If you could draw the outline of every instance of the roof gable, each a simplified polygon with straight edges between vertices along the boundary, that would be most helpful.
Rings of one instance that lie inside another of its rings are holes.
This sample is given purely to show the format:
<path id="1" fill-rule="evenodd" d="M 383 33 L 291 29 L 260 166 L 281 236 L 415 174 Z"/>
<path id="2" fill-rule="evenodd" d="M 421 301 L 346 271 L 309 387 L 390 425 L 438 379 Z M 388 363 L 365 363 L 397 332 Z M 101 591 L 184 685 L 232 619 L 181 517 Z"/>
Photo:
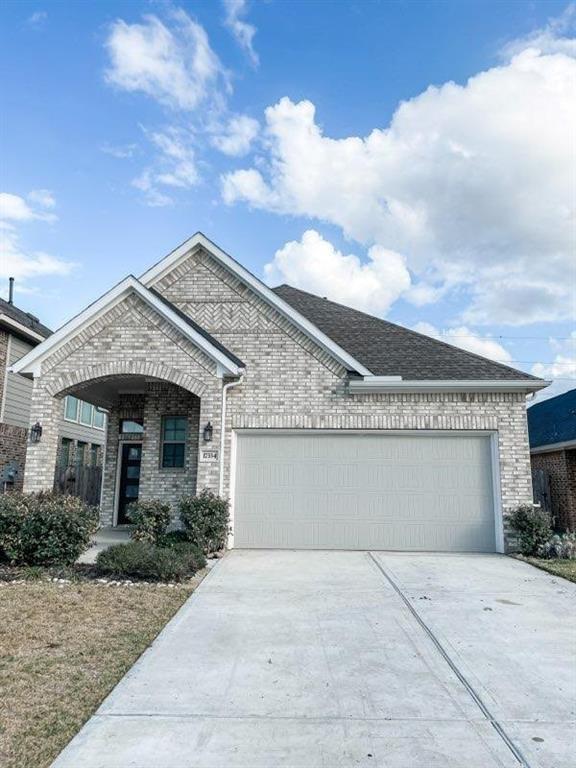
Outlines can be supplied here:
<path id="1" fill-rule="evenodd" d="M 536 377 L 395 324 L 287 285 L 281 285 L 273 290 L 370 369 L 375 376 L 396 377 L 411 381 L 454 380 L 518 381 L 541 382 Z"/>
<path id="2" fill-rule="evenodd" d="M 361 375 L 370 375 L 371 371 L 351 354 L 339 345 L 337 341 L 326 334 L 312 322 L 256 277 L 238 262 L 226 253 L 199 231 L 159 262 L 140 276 L 141 283 L 150 288 L 165 277 L 168 273 L 176 268 L 197 249 L 202 249 L 209 253 L 215 260 L 226 268 L 267 303 L 297 327 L 301 331 L 341 363 L 344 367 Z"/>
<path id="3" fill-rule="evenodd" d="M 158 293 L 143 286 L 134 276 L 130 275 L 72 319 L 12 366 L 13 372 L 36 376 L 41 373 L 43 360 L 81 332 L 85 328 L 121 301 L 131 294 L 135 294 L 216 362 L 220 374 L 237 375 L 244 367 L 242 361 L 230 352 L 219 342 Z"/>

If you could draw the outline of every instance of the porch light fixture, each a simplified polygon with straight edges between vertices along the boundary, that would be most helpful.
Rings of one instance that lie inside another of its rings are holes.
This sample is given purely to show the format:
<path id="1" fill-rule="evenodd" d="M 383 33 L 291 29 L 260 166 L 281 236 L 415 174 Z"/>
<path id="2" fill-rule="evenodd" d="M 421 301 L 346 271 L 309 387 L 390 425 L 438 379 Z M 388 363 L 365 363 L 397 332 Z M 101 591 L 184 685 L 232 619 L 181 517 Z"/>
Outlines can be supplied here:
<path id="1" fill-rule="evenodd" d="M 208 422 L 204 428 L 203 433 L 203 437 L 204 441 L 208 443 L 212 441 L 213 433 L 213 428 L 210 422 Z"/>
<path id="2" fill-rule="evenodd" d="M 40 441 L 42 434 L 43 428 L 38 420 L 35 425 L 31 427 L 30 436 L 31 442 L 36 443 Z"/>

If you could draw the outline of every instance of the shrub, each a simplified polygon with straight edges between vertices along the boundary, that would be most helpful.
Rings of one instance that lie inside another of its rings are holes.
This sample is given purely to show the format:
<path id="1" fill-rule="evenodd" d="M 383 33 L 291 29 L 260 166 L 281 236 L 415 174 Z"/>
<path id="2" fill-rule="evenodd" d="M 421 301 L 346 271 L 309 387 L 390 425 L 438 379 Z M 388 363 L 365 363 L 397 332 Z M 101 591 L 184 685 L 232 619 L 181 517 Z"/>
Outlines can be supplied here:
<path id="1" fill-rule="evenodd" d="M 205 489 L 198 496 L 185 496 L 180 499 L 179 506 L 180 518 L 188 539 L 196 544 L 206 555 L 224 548 L 230 530 L 229 525 L 229 504 L 228 500 L 221 498 L 209 490 Z"/>
<path id="2" fill-rule="evenodd" d="M 186 531 L 182 530 L 174 530 L 161 536 L 157 541 L 157 545 L 161 547 L 167 547 L 171 548 L 182 543 L 190 543 Z"/>
<path id="3" fill-rule="evenodd" d="M 170 506 L 157 499 L 139 500 L 128 505 L 127 512 L 128 519 L 133 523 L 135 527 L 132 533 L 132 538 L 137 541 L 143 541 L 151 543 L 156 543 L 160 537 L 164 535 L 171 521 L 171 515 Z"/>
<path id="4" fill-rule="evenodd" d="M 525 555 L 536 555 L 541 547 L 552 537 L 551 519 L 549 514 L 540 508 L 532 505 L 521 505 L 513 511 L 510 517 L 510 522 L 511 526 L 518 534 L 521 553 Z"/>
<path id="5" fill-rule="evenodd" d="M 54 492 L 44 492 L 28 494 L 12 492 L 0 495 L 0 552 L 3 558 L 14 564 L 39 565 L 72 565 L 79 555 L 85 550 L 98 526 L 98 514 L 96 508 L 88 506 L 78 497 L 58 494 Z"/>
<path id="6" fill-rule="evenodd" d="M 554 535 L 540 546 L 538 550 L 538 555 L 545 558 L 576 559 L 576 533 L 565 533 Z"/>
<path id="7" fill-rule="evenodd" d="M 161 547 L 145 542 L 133 541 L 128 543 L 115 545 L 99 553 L 96 562 L 97 569 L 100 574 L 117 578 L 127 578 L 142 579 L 154 581 L 179 581 L 192 575 L 206 565 L 204 557 L 197 547 L 188 542 L 175 544 L 171 547 Z"/>

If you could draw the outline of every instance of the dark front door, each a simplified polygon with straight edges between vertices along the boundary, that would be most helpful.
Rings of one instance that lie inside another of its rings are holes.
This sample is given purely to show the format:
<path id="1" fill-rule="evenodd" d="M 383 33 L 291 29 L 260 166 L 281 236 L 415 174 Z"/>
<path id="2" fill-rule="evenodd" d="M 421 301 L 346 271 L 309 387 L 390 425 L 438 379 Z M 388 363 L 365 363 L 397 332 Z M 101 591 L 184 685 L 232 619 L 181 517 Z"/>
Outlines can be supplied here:
<path id="1" fill-rule="evenodd" d="M 139 486 L 141 462 L 142 444 L 123 443 L 122 448 L 122 454 L 118 508 L 118 513 L 117 524 L 125 524 L 130 522 L 126 516 L 126 508 L 129 503 L 137 501 L 139 493 Z"/>

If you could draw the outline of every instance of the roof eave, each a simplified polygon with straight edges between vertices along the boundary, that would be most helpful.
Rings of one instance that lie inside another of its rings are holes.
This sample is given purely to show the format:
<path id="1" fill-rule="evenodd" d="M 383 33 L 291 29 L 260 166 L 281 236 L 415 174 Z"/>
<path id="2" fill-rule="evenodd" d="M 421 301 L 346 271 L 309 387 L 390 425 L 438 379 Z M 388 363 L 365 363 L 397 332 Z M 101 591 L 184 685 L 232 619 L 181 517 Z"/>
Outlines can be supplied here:
<path id="1" fill-rule="evenodd" d="M 36 377 L 41 374 L 42 361 L 84 328 L 125 298 L 131 292 L 135 293 L 199 347 L 217 364 L 218 375 L 238 375 L 243 369 L 236 361 L 229 358 L 224 352 L 213 345 L 203 336 L 187 324 L 172 310 L 136 279 L 133 275 L 129 275 L 105 294 L 46 339 L 18 361 L 10 368 L 11 372 L 18 373 L 30 377 Z"/>
<path id="2" fill-rule="evenodd" d="M 551 382 L 537 379 L 497 380 L 401 380 L 390 377 L 368 376 L 361 379 L 349 379 L 348 384 L 348 391 L 352 394 L 387 393 L 406 393 L 410 392 L 419 393 L 448 392 L 521 392 L 528 393 L 540 390 L 548 386 Z"/>

